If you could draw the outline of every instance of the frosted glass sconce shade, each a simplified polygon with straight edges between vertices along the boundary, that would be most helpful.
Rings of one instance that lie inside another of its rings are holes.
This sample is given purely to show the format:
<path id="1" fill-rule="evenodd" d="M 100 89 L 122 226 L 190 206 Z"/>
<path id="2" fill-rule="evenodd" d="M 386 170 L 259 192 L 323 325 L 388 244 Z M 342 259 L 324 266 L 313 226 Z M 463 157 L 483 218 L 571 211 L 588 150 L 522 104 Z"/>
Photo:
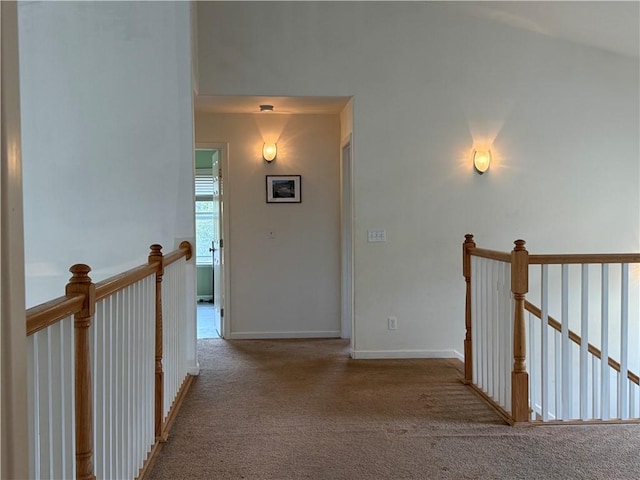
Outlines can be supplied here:
<path id="1" fill-rule="evenodd" d="M 485 173 L 489 168 L 491 160 L 491 154 L 490 150 L 477 150 L 473 149 L 473 160 L 474 166 L 477 172 L 481 174 Z"/>
<path id="2" fill-rule="evenodd" d="M 277 153 L 277 148 L 275 143 L 265 143 L 263 147 L 263 157 L 265 161 L 269 162 L 273 161 L 276 157 Z"/>

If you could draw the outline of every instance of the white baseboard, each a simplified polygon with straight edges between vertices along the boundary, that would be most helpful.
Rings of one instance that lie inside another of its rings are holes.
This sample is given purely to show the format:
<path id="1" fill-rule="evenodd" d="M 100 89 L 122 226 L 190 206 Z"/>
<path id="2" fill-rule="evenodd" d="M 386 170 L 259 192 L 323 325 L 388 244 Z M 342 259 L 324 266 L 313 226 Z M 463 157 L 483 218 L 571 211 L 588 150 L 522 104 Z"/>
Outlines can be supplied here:
<path id="1" fill-rule="evenodd" d="M 295 331 L 273 332 L 232 332 L 230 335 L 230 339 L 234 340 L 239 339 L 278 339 L 301 338 L 340 338 L 341 334 L 340 330 L 334 331 Z"/>
<path id="2" fill-rule="evenodd" d="M 464 362 L 464 354 L 457 351 L 458 350 L 453 350 L 454 357 L 463 362 Z"/>
<path id="3" fill-rule="evenodd" d="M 454 350 L 378 350 L 374 351 L 368 350 L 354 350 L 351 354 L 352 358 L 357 359 L 399 359 L 422 358 L 459 358 L 459 353 Z"/>

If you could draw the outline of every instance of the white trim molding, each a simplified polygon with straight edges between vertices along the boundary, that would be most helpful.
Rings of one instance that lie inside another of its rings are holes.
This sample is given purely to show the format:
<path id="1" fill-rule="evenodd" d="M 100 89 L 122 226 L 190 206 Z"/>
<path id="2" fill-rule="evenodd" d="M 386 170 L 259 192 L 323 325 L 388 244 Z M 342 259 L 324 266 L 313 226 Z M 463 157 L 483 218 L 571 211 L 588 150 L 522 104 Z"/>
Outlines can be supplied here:
<path id="1" fill-rule="evenodd" d="M 0 478 L 29 478 L 29 441 L 28 426 L 27 347 L 25 303 L 24 243 L 21 136 L 20 95 L 18 39 L 18 2 L 0 2 L 0 153 L 0 370 Z"/>
<path id="2" fill-rule="evenodd" d="M 452 350 L 353 350 L 351 354 L 353 359 L 394 359 L 445 358 L 460 358 L 459 352 Z"/>
<path id="3" fill-rule="evenodd" d="M 305 338 L 341 338 L 341 333 L 339 329 L 334 331 L 295 331 L 273 332 L 232 332 L 230 338 L 231 340 L 248 339 L 282 339 Z"/>

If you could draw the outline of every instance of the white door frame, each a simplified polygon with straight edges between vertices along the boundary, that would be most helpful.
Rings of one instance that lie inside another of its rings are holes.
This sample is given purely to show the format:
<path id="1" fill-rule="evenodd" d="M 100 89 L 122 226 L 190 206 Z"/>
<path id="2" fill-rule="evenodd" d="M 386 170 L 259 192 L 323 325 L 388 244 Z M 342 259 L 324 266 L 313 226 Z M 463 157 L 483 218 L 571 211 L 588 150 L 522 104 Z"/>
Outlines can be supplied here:
<path id="1" fill-rule="evenodd" d="M 354 288 L 353 281 L 354 259 L 353 232 L 353 149 L 352 134 L 349 134 L 341 143 L 340 166 L 340 211 L 341 225 L 340 229 L 341 243 L 341 338 L 351 338 L 351 350 L 355 349 L 354 301 Z"/>
<path id="2" fill-rule="evenodd" d="M 228 173 L 229 169 L 228 142 L 216 142 L 202 143 L 198 142 L 194 145 L 196 150 L 216 150 L 220 151 L 220 163 L 222 178 L 220 196 L 222 204 L 221 214 L 221 237 L 223 240 L 223 246 L 221 254 L 222 265 L 221 270 L 223 297 L 223 302 L 220 308 L 224 308 L 224 316 L 221 320 L 222 330 L 221 334 L 225 338 L 230 338 L 232 317 L 231 312 L 230 265 L 230 243 L 229 224 L 230 212 L 229 177 Z"/>
<path id="3" fill-rule="evenodd" d="M 27 348 L 25 302 L 24 245 L 20 105 L 20 95 L 18 43 L 18 7 L 16 2 L 0 2 L 0 31 L 1 35 L 0 74 L 0 190 L 0 343 L 0 478 L 29 478 L 29 462 L 27 382 Z"/>

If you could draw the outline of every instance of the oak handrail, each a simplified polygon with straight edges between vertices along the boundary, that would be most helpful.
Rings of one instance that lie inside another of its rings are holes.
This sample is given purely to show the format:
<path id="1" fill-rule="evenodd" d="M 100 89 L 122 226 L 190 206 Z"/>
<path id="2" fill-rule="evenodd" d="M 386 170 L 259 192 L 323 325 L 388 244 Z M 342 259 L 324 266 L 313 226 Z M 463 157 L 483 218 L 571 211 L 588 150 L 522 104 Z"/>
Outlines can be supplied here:
<path id="1" fill-rule="evenodd" d="M 84 294 L 76 294 L 66 295 L 34 307 L 30 308 L 26 311 L 27 337 L 54 324 L 61 320 L 70 316 L 81 310 L 84 300 Z"/>
<path id="2" fill-rule="evenodd" d="M 79 311 L 83 301 L 82 293 L 81 294 L 65 295 L 30 308 L 26 310 L 26 325 L 27 337 L 38 332 Z M 96 283 L 96 301 L 101 300 L 131 285 L 144 278 L 157 272 L 158 266 L 152 263 L 147 263 L 118 274 Z M 185 256 L 188 261 L 192 255 L 191 245 L 185 241 L 180 244 L 179 248 L 163 257 L 163 266 L 167 266 Z"/>
<path id="3" fill-rule="evenodd" d="M 180 244 L 178 249 L 168 254 L 164 255 L 162 259 L 163 267 L 165 267 L 174 262 L 178 260 L 184 256 L 188 262 L 192 256 L 192 252 L 191 245 L 188 241 L 184 241 L 180 243 Z"/>
<path id="4" fill-rule="evenodd" d="M 614 254 L 529 254 L 529 265 L 548 264 L 592 264 L 615 263 L 640 263 L 640 254 L 632 253 L 618 253 Z M 469 255 L 510 263 L 511 259 L 511 254 L 507 252 L 489 249 L 474 247 L 469 248 Z"/>
<path id="5" fill-rule="evenodd" d="M 475 256 L 509 263 L 511 262 L 511 253 L 488 249 L 473 247 L 468 249 L 471 256 Z"/>
<path id="6" fill-rule="evenodd" d="M 124 289 L 146 277 L 154 274 L 157 270 L 157 266 L 152 264 L 145 264 L 131 269 L 119 274 L 115 275 L 96 284 L 96 301 L 102 300 Z"/>
<path id="7" fill-rule="evenodd" d="M 640 263 L 640 254 L 630 253 L 619 253 L 617 254 L 541 254 L 529 256 L 529 264 L 593 264 L 616 263 Z"/>
<path id="8" fill-rule="evenodd" d="M 538 318 L 542 320 L 542 310 L 528 301 L 525 301 L 525 309 Z M 562 332 L 562 324 L 550 315 L 548 315 L 548 325 L 558 332 Z M 602 359 L 602 354 L 600 350 L 592 344 L 588 342 L 588 352 L 590 353 L 599 359 Z M 569 329 L 568 332 L 568 336 L 571 341 L 580 346 L 582 343 L 581 337 L 573 331 Z M 620 363 L 610 357 L 607 360 L 608 365 L 619 373 L 621 372 L 621 368 Z M 627 378 L 640 387 L 640 377 L 636 374 L 629 370 L 628 371 Z"/>

